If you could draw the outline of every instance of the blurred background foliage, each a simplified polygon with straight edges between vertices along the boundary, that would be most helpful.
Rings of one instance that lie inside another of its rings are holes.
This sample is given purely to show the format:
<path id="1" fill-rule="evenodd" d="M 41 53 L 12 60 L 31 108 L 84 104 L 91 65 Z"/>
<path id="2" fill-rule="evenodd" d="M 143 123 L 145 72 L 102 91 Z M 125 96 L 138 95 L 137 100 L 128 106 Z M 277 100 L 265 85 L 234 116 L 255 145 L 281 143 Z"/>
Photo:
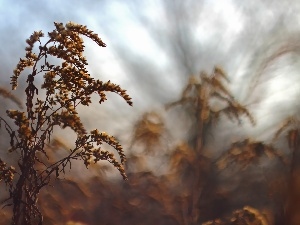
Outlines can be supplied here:
<path id="1" fill-rule="evenodd" d="M 140 224 L 189 225 L 194 224 L 217 225 L 229 224 L 236 225 L 298 225 L 300 220 L 299 113 L 299 30 L 300 3 L 296 0 L 273 1 L 269 0 L 237 1 L 200 0 L 173 1 L 159 0 L 148 1 L 138 0 L 122 1 L 118 0 L 49 2 L 35 1 L 11 1 L 1 0 L 0 5 L 0 41 L 4 44 L 0 51 L 1 97 L 2 105 L 0 113 L 4 114 L 6 108 L 16 108 L 22 103 L 24 94 L 8 90 L 7 85 L 14 66 L 22 54 L 26 39 L 33 30 L 49 30 L 43 28 L 52 26 L 53 21 L 72 21 L 87 25 L 108 44 L 107 49 L 96 52 L 92 45 L 88 46 L 87 56 L 91 72 L 99 79 L 109 79 L 125 88 L 133 98 L 134 109 L 124 108 L 118 100 L 112 96 L 110 103 L 81 109 L 82 117 L 87 125 L 92 128 L 96 126 L 116 136 L 127 151 L 127 162 L 126 169 L 129 181 L 124 182 L 108 163 L 95 164 L 89 171 L 79 164 L 73 167 L 75 171 L 56 181 L 40 194 L 40 206 L 45 217 L 45 224 L 107 224 Z M 61 136 L 53 138 L 49 146 L 53 160 L 63 151 L 68 149 L 73 135 L 63 131 Z M 11 163 L 14 156 L 6 151 L 8 136 L 1 130 L 1 156 Z M 0 224 L 8 224 L 10 208 L 1 209 Z"/>

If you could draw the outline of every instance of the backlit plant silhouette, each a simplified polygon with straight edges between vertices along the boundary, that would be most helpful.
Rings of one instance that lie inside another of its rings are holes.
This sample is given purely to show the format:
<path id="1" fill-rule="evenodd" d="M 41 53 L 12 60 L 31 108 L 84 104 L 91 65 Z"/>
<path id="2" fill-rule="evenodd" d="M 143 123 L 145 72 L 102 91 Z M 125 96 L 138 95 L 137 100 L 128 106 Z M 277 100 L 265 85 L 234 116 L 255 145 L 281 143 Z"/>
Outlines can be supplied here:
<path id="1" fill-rule="evenodd" d="M 55 29 L 47 34 L 49 38 L 44 44 L 41 39 L 45 36 L 41 31 L 35 32 L 26 40 L 27 44 L 25 58 L 21 59 L 17 65 L 11 80 L 12 90 L 16 89 L 18 85 L 18 79 L 22 72 L 30 71 L 26 81 L 27 85 L 25 90 L 26 98 L 26 111 L 12 110 L 7 110 L 7 116 L 13 120 L 16 126 L 10 126 L 5 118 L 0 117 L 0 121 L 10 136 L 10 152 L 16 152 L 19 156 L 16 168 L 7 166 L 4 161 L 0 159 L 0 180 L 4 181 L 8 187 L 9 197 L 6 201 L 8 205 L 13 205 L 12 224 L 16 225 L 20 224 L 24 225 L 43 224 L 43 218 L 37 205 L 38 196 L 42 188 L 48 185 L 53 174 L 57 177 L 64 173 L 67 166 L 71 168 L 72 160 L 82 160 L 87 168 L 91 162 L 96 163 L 101 160 L 106 160 L 119 170 L 125 180 L 126 176 L 123 166 L 126 159 L 121 146 L 114 137 L 96 129 L 88 132 L 81 121 L 77 111 L 78 105 L 90 106 L 92 93 L 98 94 L 100 104 L 106 100 L 106 92 L 113 92 L 121 96 L 128 104 L 132 105 L 131 99 L 122 88 L 115 84 L 94 79 L 89 73 L 86 67 L 88 63 L 83 53 L 85 47 L 81 35 L 86 36 L 102 48 L 106 46 L 99 37 L 85 26 L 70 22 L 65 25 L 61 23 L 54 23 Z M 66 156 L 53 163 L 49 160 L 46 145 L 50 142 L 56 126 L 72 129 L 76 134 L 75 147 L 69 149 Z M 102 143 L 107 143 L 117 151 L 121 162 L 117 160 L 113 153 L 102 149 Z M 36 83 L 44 78 L 41 86 Z M 55 61 L 59 60 L 60 64 L 51 64 Z"/>
<path id="2" fill-rule="evenodd" d="M 236 120 L 241 124 L 241 117 L 246 115 L 252 124 L 254 124 L 254 120 L 248 109 L 242 106 L 233 96 L 230 91 L 226 86 L 228 80 L 227 76 L 220 67 L 215 67 L 210 75 L 202 71 L 199 76 L 192 76 L 183 91 L 179 100 L 166 104 L 167 112 L 175 107 L 181 111 L 186 112 L 192 122 L 193 126 L 188 135 L 189 140 L 182 140 L 177 144 L 169 155 L 169 159 L 170 173 L 168 178 L 171 182 L 169 187 L 173 195 L 168 197 L 176 202 L 180 209 L 176 219 L 181 224 L 199 224 L 200 220 L 200 214 L 204 214 L 199 209 L 200 202 L 205 197 L 202 193 L 203 186 L 207 185 L 207 178 L 214 172 L 212 162 L 204 154 L 204 150 L 208 141 L 209 134 L 213 128 L 213 125 L 218 123 L 222 115 L 226 116 L 231 120 Z M 135 126 L 133 136 L 133 142 L 144 144 L 145 148 L 144 154 L 145 156 L 150 148 L 150 152 L 157 150 L 161 152 L 162 144 L 162 139 L 168 131 L 168 129 L 161 115 L 155 112 L 145 113 Z"/>
<path id="3" fill-rule="evenodd" d="M 195 151 L 194 161 L 194 165 L 199 165 L 198 168 L 195 167 L 194 183 L 190 187 L 191 194 L 189 204 L 190 212 L 188 216 L 189 224 L 195 224 L 199 223 L 199 212 L 198 207 L 201 196 L 201 192 L 199 191 L 205 182 L 204 174 L 211 170 L 205 161 L 205 157 L 203 155 L 204 148 L 208 140 L 208 135 L 213 127 L 220 119 L 221 115 L 225 115 L 231 120 L 236 120 L 241 124 L 241 116 L 245 116 L 248 117 L 251 123 L 256 124 L 248 109 L 244 107 L 237 101 L 235 99 L 224 83 L 230 81 L 221 67 L 215 67 L 210 75 L 202 71 L 199 77 L 191 77 L 188 84 L 183 91 L 180 99 L 172 103 L 166 105 L 166 108 L 169 109 L 178 106 L 182 107 L 187 112 L 192 113 L 191 117 L 194 125 L 193 131 L 190 135 L 189 145 Z M 207 169 L 203 169 L 205 164 Z"/>

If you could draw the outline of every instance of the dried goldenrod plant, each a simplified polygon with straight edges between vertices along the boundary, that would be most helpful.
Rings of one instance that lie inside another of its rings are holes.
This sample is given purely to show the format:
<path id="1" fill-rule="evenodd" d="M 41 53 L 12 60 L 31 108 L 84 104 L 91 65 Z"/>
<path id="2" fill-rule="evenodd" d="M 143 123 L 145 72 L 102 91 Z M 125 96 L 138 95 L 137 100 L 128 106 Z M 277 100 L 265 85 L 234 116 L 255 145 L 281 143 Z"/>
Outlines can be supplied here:
<path id="1" fill-rule="evenodd" d="M 216 164 L 219 170 L 222 170 L 228 167 L 234 163 L 241 167 L 240 169 L 245 170 L 249 166 L 258 163 L 260 158 L 264 155 L 270 158 L 274 158 L 280 160 L 284 164 L 286 164 L 287 160 L 284 156 L 279 153 L 273 146 L 265 144 L 261 142 L 255 142 L 248 139 L 238 142 L 232 143 L 231 147 L 223 154 L 221 156 L 216 162 Z"/>
<path id="2" fill-rule="evenodd" d="M 254 119 L 248 109 L 240 104 L 233 96 L 226 84 L 229 80 L 227 75 L 221 67 L 215 66 L 210 74 L 201 71 L 200 76 L 192 76 L 183 91 L 180 99 L 179 100 L 166 105 L 166 109 L 170 109 L 178 106 L 182 109 L 190 113 L 193 123 L 193 130 L 190 136 L 189 144 L 195 153 L 193 164 L 198 166 L 195 167 L 194 184 L 190 184 L 191 195 L 190 197 L 189 224 L 199 224 L 199 211 L 197 208 L 201 197 L 201 193 L 200 191 L 206 182 L 206 173 L 209 173 L 209 168 L 207 160 L 203 153 L 208 140 L 208 135 L 211 131 L 214 124 L 218 123 L 222 115 L 226 116 L 231 120 L 241 122 L 241 117 L 246 116 L 254 126 L 255 122 Z"/>
<path id="3" fill-rule="evenodd" d="M 96 163 L 101 160 L 106 160 L 119 170 L 124 179 L 127 179 L 123 167 L 126 158 L 121 146 L 114 137 L 96 129 L 88 132 L 81 121 L 77 111 L 78 105 L 89 106 L 91 102 L 91 96 L 94 92 L 99 95 L 99 104 L 107 100 L 105 92 L 113 92 L 121 96 L 128 104 L 132 105 L 131 99 L 121 87 L 113 83 L 94 79 L 89 73 L 86 67 L 88 63 L 83 54 L 85 46 L 81 35 L 86 36 L 101 47 L 106 47 L 105 43 L 95 33 L 84 26 L 70 22 L 65 25 L 61 23 L 54 23 L 55 29 L 48 33 L 48 40 L 42 44 L 43 31 L 35 32 L 26 40 L 27 44 L 25 58 L 21 58 L 11 78 L 12 90 L 16 89 L 18 85 L 18 78 L 25 69 L 31 71 L 27 78 L 27 86 L 25 90 L 26 98 L 26 111 L 12 110 L 7 110 L 7 116 L 14 121 L 17 128 L 10 126 L 5 118 L 0 117 L 1 122 L 10 136 L 10 152 L 16 152 L 19 156 L 16 168 L 8 167 L 1 159 L 0 164 L 0 180 L 4 180 L 8 187 L 10 196 L 6 201 L 7 205 L 13 205 L 12 225 L 21 225 L 43 224 L 43 218 L 37 205 L 39 194 L 42 188 L 48 185 L 53 175 L 58 177 L 63 173 L 68 165 L 71 169 L 72 160 L 82 160 L 87 168 L 91 162 Z M 48 160 L 46 145 L 50 142 L 56 126 L 73 129 L 77 136 L 74 148 L 70 148 L 66 157 L 60 159 L 54 163 Z M 113 153 L 102 149 L 102 143 L 106 143 L 116 150 L 120 158 L 121 162 L 117 160 Z M 43 76 L 43 82 L 40 86 L 35 83 L 39 76 Z M 52 64 L 50 60 L 56 58 L 61 64 Z"/>
<path id="4" fill-rule="evenodd" d="M 154 112 L 147 112 L 142 115 L 141 119 L 139 119 L 136 123 L 134 127 L 134 131 L 133 138 L 131 142 L 131 147 L 129 148 L 132 148 L 134 144 L 141 143 L 145 145 L 146 147 L 145 152 L 148 153 L 153 152 L 155 147 L 156 149 L 160 143 L 161 145 L 161 140 L 164 135 L 167 131 L 162 117 L 159 113 L 152 111 Z"/>
<path id="5" fill-rule="evenodd" d="M 203 223 L 201 224 L 204 225 L 269 225 L 272 223 L 269 223 L 267 216 L 257 209 L 249 206 L 246 206 L 241 209 L 236 210 L 233 212 L 231 217 L 225 218 L 221 220 L 222 219 L 217 219 Z"/>
<path id="6" fill-rule="evenodd" d="M 236 120 L 241 124 L 241 116 L 246 115 L 254 126 L 255 122 L 254 119 L 246 107 L 242 106 L 238 101 L 237 102 L 226 85 L 229 80 L 227 74 L 217 65 L 209 76 L 206 72 L 201 72 L 200 77 L 192 76 L 182 93 L 181 97 L 179 100 L 166 105 L 167 109 L 177 106 L 182 106 L 187 108 L 187 111 L 192 112 L 195 119 L 196 129 L 196 137 L 194 143 L 196 151 L 201 152 L 205 139 L 205 135 L 212 124 L 218 122 L 221 115 L 225 115 L 231 120 Z M 213 104 L 214 102 L 220 103 L 218 104 Z"/>

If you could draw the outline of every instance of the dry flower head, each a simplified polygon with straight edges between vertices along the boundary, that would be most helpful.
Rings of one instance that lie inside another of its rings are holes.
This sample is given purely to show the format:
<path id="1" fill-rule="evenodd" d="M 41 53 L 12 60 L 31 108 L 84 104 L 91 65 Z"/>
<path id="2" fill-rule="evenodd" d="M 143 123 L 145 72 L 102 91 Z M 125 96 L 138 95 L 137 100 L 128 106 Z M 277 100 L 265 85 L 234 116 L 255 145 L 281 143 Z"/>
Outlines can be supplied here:
<path id="1" fill-rule="evenodd" d="M 27 77 L 27 86 L 25 90 L 26 98 L 26 111 L 14 110 L 7 110 L 7 114 L 19 129 L 15 130 L 1 116 L 0 120 L 5 126 L 6 130 L 10 136 L 10 150 L 19 153 L 18 167 L 16 170 L 19 176 L 18 180 L 10 186 L 10 199 L 14 205 L 13 224 L 19 224 L 21 220 L 24 225 L 30 225 L 36 218 L 42 223 L 42 216 L 36 204 L 38 195 L 41 188 L 48 185 L 53 175 L 59 177 L 68 165 L 71 169 L 71 160 L 83 160 L 87 168 L 91 162 L 96 163 L 101 160 L 106 160 L 119 170 L 124 179 L 127 179 L 123 166 L 126 159 L 122 147 L 114 137 L 95 129 L 89 132 L 85 128 L 76 109 L 78 105 L 90 106 L 91 96 L 95 92 L 99 97 L 99 103 L 106 101 L 106 92 L 113 92 L 121 96 L 128 104 L 132 105 L 131 99 L 121 87 L 109 81 L 105 82 L 93 78 L 85 67 L 89 64 L 83 54 L 85 46 L 81 35 L 86 36 L 102 48 L 106 46 L 99 36 L 85 26 L 70 22 L 65 25 L 61 23 L 54 23 L 55 29 L 48 33 L 48 40 L 42 44 L 43 31 L 34 32 L 26 41 L 27 45 L 25 57 L 20 59 L 11 78 L 12 90 L 16 89 L 18 85 L 18 79 L 25 69 L 29 68 L 31 72 Z M 53 163 L 48 157 L 46 145 L 50 143 L 55 126 L 72 129 L 77 135 L 74 148 L 69 148 L 67 156 Z M 7 183 L 11 183 L 14 168 L 8 168 L 1 160 L 1 178 Z M 102 148 L 102 143 L 106 143 L 116 150 L 120 158 L 120 163 L 114 154 Z M 38 76 L 43 76 L 44 80 L 41 86 L 37 85 L 35 81 Z M 51 58 L 57 58 L 62 63 L 58 65 L 51 63 Z M 45 98 L 39 96 L 40 90 L 45 90 Z M 2 91 L 0 94 L 10 97 L 7 93 Z"/>

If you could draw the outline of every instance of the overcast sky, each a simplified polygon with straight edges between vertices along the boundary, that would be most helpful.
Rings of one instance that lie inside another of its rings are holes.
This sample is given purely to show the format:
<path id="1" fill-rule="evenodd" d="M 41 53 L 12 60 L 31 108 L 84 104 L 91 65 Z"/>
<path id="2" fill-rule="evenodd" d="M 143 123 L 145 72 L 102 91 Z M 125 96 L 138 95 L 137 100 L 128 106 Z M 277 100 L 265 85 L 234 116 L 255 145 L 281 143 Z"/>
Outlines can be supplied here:
<path id="1" fill-rule="evenodd" d="M 285 46 L 297 46 L 300 27 L 300 4 L 295 0 L 278 1 L 264 0 L 245 1 L 223 0 L 184 1 L 142 0 L 119 1 L 115 0 L 58 1 L 32 0 L 25 1 L 19 0 L 0 0 L 0 69 L 1 81 L 6 84 L 19 58 L 24 56 L 25 39 L 35 30 L 42 30 L 46 33 L 54 29 L 53 22 L 66 22 L 71 21 L 85 25 L 98 34 L 108 46 L 101 49 L 91 42 L 87 43 L 86 55 L 89 62 L 89 70 L 94 77 L 104 80 L 110 80 L 121 85 L 133 97 L 134 107 L 129 107 L 120 98 L 109 95 L 112 100 L 102 105 L 91 108 L 84 118 L 91 128 L 95 125 L 116 135 L 121 135 L 143 111 L 159 108 L 166 102 L 177 100 L 188 76 L 197 74 L 202 70 L 211 71 L 214 65 L 221 65 L 231 78 L 231 88 L 238 100 L 249 106 L 256 116 L 261 118 L 256 129 L 250 132 L 255 137 L 259 136 L 266 139 L 264 129 L 273 129 L 276 123 L 286 116 L 295 114 L 299 109 L 299 52 L 291 48 L 290 53 L 268 63 L 268 59 Z M 183 56 L 187 62 L 180 62 Z M 260 77 L 256 83 L 255 77 Z M 180 38 L 176 39 L 179 33 Z"/>

